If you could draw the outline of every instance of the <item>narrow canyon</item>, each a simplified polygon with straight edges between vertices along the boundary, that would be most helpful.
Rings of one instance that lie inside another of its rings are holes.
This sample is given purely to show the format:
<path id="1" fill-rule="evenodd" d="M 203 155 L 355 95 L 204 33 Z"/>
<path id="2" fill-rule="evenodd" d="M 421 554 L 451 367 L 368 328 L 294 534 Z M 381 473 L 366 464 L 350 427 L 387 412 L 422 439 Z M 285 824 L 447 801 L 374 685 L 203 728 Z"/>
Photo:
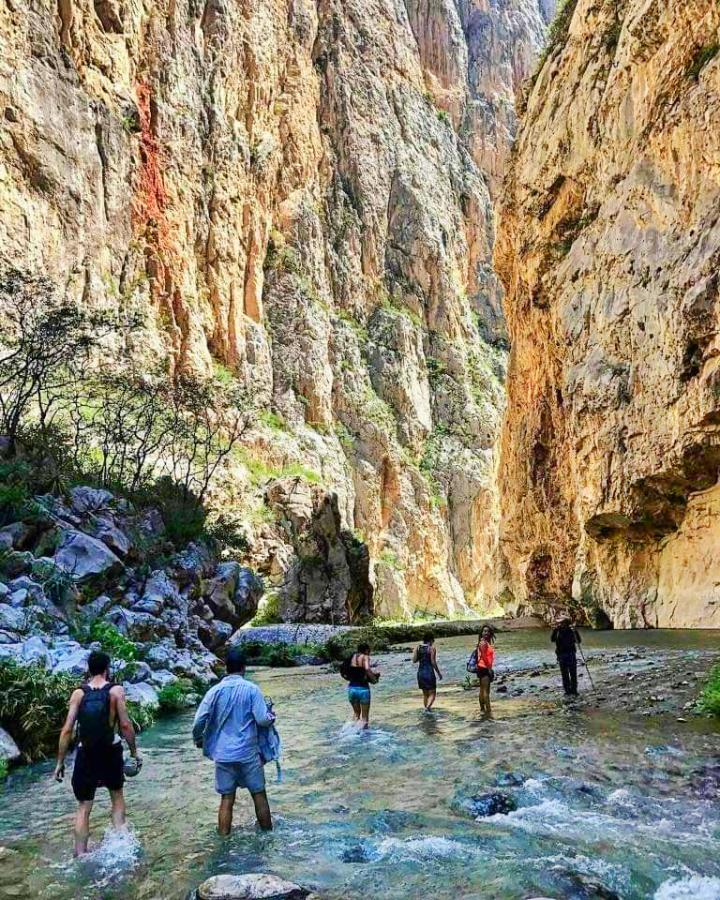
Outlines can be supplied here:
<path id="1" fill-rule="evenodd" d="M 220 467 L 208 499 L 241 519 L 249 541 L 245 563 L 261 574 L 285 621 L 342 622 L 364 615 L 387 618 L 533 612 L 549 617 L 568 605 L 596 625 L 720 627 L 720 486 L 719 282 L 720 240 L 720 9 L 712 0 L 568 0 L 557 9 L 554 0 L 7 0 L 0 11 L 0 263 L 49 278 L 59 293 L 90 309 L 141 310 L 146 327 L 132 338 L 132 354 L 144 364 L 212 376 L 242 386 L 254 416 L 241 445 Z"/>

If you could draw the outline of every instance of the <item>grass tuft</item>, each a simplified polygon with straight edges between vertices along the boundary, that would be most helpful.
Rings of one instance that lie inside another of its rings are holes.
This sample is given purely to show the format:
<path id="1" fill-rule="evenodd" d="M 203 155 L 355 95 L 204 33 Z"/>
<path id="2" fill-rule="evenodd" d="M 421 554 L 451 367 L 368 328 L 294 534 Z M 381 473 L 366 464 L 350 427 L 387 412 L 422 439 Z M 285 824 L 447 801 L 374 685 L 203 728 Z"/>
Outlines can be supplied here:
<path id="1" fill-rule="evenodd" d="M 720 716 L 720 665 L 716 665 L 711 671 L 707 682 L 702 692 L 698 701 L 698 708 L 705 712 L 712 714 L 716 716 Z"/>

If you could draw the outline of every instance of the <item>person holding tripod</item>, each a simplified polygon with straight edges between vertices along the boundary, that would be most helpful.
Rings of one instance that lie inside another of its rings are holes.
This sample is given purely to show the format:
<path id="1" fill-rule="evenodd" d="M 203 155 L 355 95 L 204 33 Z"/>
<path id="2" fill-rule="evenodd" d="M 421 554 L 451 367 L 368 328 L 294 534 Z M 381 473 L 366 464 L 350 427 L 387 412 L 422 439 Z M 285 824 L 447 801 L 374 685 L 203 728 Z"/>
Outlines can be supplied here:
<path id="1" fill-rule="evenodd" d="M 583 641 L 580 634 L 569 616 L 565 615 L 558 622 L 551 635 L 551 640 L 555 645 L 555 651 L 561 673 L 564 691 L 567 696 L 578 696 L 577 661 L 577 650 Z"/>

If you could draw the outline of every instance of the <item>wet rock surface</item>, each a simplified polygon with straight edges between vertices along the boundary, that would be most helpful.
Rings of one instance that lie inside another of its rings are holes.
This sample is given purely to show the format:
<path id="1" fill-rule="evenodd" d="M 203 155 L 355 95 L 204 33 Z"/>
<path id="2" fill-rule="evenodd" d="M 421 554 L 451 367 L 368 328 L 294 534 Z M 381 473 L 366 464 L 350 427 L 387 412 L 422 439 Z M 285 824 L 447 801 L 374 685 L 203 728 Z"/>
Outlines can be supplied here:
<path id="1" fill-rule="evenodd" d="M 492 792 L 490 793 L 473 795 L 466 803 L 466 808 L 476 817 L 481 818 L 499 815 L 504 815 L 517 809 L 517 803 L 510 794 L 499 792 Z"/>
<path id="2" fill-rule="evenodd" d="M 309 891 L 273 875 L 257 874 L 231 875 L 227 874 L 211 877 L 201 884 L 197 891 L 197 900 L 304 900 L 310 895 Z"/>

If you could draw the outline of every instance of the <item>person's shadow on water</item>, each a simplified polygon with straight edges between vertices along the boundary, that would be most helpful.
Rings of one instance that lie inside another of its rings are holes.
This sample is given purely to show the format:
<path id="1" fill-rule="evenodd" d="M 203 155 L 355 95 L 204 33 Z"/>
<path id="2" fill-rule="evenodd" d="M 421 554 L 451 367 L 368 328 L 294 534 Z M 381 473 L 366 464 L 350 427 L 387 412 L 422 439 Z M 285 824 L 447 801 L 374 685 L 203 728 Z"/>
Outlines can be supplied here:
<path id="1" fill-rule="evenodd" d="M 438 735 L 442 732 L 437 712 L 424 710 L 419 713 L 418 724 L 419 728 L 425 735 L 430 736 Z"/>

